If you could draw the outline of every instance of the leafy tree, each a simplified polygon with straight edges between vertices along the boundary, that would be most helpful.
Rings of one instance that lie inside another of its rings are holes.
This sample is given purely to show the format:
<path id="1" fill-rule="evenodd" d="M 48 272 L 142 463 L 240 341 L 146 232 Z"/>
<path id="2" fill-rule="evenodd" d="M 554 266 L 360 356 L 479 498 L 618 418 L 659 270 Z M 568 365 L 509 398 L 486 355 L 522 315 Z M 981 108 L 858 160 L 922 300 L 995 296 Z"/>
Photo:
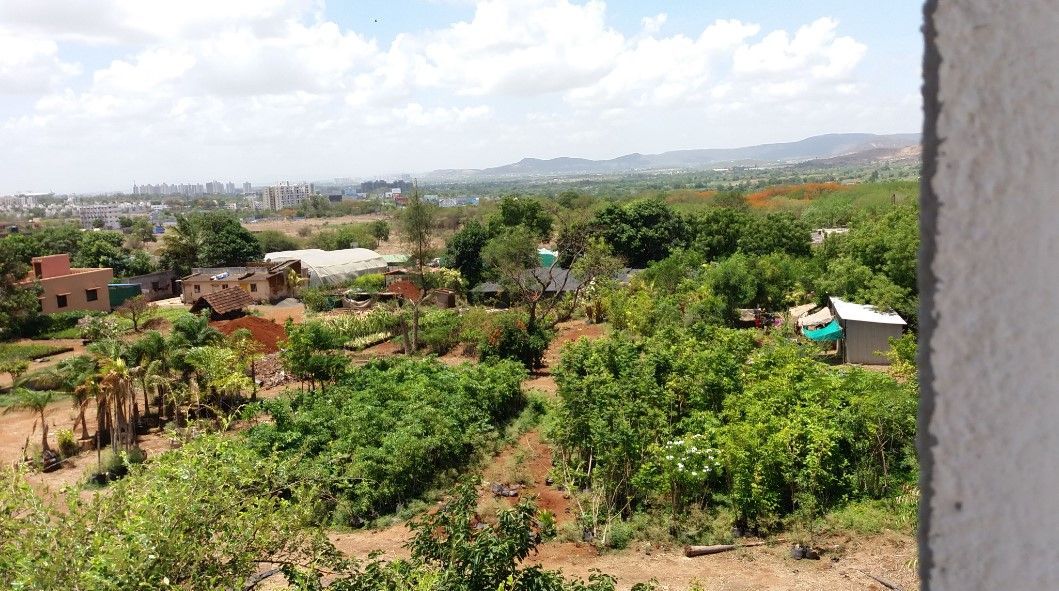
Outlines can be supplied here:
<path id="1" fill-rule="evenodd" d="M 553 218 L 540 201 L 533 199 L 508 196 L 501 199 L 497 211 L 489 220 L 489 226 L 490 234 L 494 236 L 502 233 L 507 229 L 520 226 L 529 230 L 538 240 L 546 241 L 551 237 Z"/>
<path id="2" fill-rule="evenodd" d="M 747 254 L 758 255 L 764 255 L 777 252 L 782 252 L 796 256 L 808 256 L 810 252 L 810 227 L 789 213 L 771 213 L 762 217 L 752 218 L 750 223 L 738 241 L 738 248 Z"/>
<path id="3" fill-rule="evenodd" d="M 198 255 L 198 265 L 205 267 L 217 267 L 241 265 L 251 261 L 261 260 L 263 253 L 260 245 L 251 232 L 244 228 L 236 217 L 227 213 L 217 212 L 202 214 L 199 220 L 203 238 Z"/>
<path id="4" fill-rule="evenodd" d="M 660 199 L 643 199 L 620 205 L 612 203 L 598 212 L 594 224 L 602 238 L 609 244 L 615 255 L 625 259 L 629 267 L 644 268 L 649 262 L 664 259 L 673 249 L 686 244 L 688 229 L 684 219 Z"/>
<path id="5" fill-rule="evenodd" d="M 115 314 L 130 321 L 135 332 L 140 332 L 141 324 L 153 317 L 158 313 L 158 306 L 152 302 L 148 302 L 144 296 L 140 295 L 129 299 L 124 302 L 115 310 Z"/>
<path id="6" fill-rule="evenodd" d="M 76 253 L 71 258 L 71 265 L 75 267 L 108 267 L 118 269 L 124 269 L 126 255 L 121 251 L 124 240 L 122 233 L 111 231 L 98 231 L 96 232 L 86 232 L 82 237 Z"/>
<path id="7" fill-rule="evenodd" d="M 262 563 L 285 564 L 293 571 L 333 565 L 335 553 L 321 531 L 308 527 L 315 506 L 305 491 L 309 484 L 289 477 L 297 460 L 278 462 L 264 459 L 233 437 L 206 436 L 163 454 L 114 484 L 110 492 L 79 501 L 75 491 L 48 502 L 33 491 L 20 473 L 7 469 L 0 472 L 0 533 L 0 589 L 91 589 L 102 591 L 175 588 L 190 591 L 246 588 Z"/>
<path id="8" fill-rule="evenodd" d="M 223 346 L 209 345 L 190 349 L 186 355 L 186 361 L 201 379 L 205 388 L 210 393 L 209 400 L 216 400 L 217 396 L 226 394 L 238 396 L 242 391 L 251 389 L 253 385 L 249 377 L 245 374 L 248 358 L 244 358 L 231 349 Z"/>
<path id="9" fill-rule="evenodd" d="M 416 187 L 401 215 L 401 229 L 403 237 L 409 242 L 412 248 L 412 259 L 417 271 L 415 277 L 419 284 L 419 297 L 411 299 L 412 311 L 410 338 L 411 353 L 419 351 L 419 339 L 421 304 L 428 295 L 425 268 L 431 255 L 431 240 L 437 207 L 423 200 Z"/>
<path id="10" fill-rule="evenodd" d="M 467 281 L 470 286 L 476 286 L 483 280 L 484 268 L 481 252 L 491 237 L 486 227 L 476 220 L 472 220 L 452 235 L 446 245 L 445 265 L 458 270 Z"/>
<path id="11" fill-rule="evenodd" d="M 740 240 L 749 229 L 752 219 L 748 212 L 730 208 L 720 208 L 708 210 L 694 217 L 689 223 L 694 234 L 693 245 L 694 250 L 701 253 L 707 260 L 719 260 L 732 255 L 738 250 Z"/>
<path id="12" fill-rule="evenodd" d="M 262 231 L 254 232 L 254 236 L 258 240 L 261 249 L 263 253 L 278 252 L 299 249 L 299 244 L 295 239 L 282 232 L 275 230 L 266 230 Z"/>
<path id="13" fill-rule="evenodd" d="M 384 220 L 377 220 L 369 223 L 370 230 L 374 238 L 379 242 L 388 241 L 390 237 L 390 227 L 388 222 Z"/>
<path id="14" fill-rule="evenodd" d="M 30 366 L 29 361 L 22 359 L 8 359 L 0 362 L 0 373 L 6 373 L 10 375 L 12 385 L 15 385 L 20 377 L 28 370 Z"/>
<path id="15" fill-rule="evenodd" d="M 27 276 L 29 268 L 13 251 L 15 245 L 4 240 L 0 240 L 0 338 L 9 338 L 39 315 L 39 304 L 37 300 L 37 287 L 33 285 L 23 285 L 18 283 Z"/>
<path id="16" fill-rule="evenodd" d="M 759 285 L 750 258 L 740 252 L 714 265 L 707 273 L 707 282 L 711 290 L 722 302 L 729 319 L 736 318 L 735 310 L 752 304 L 758 292 Z"/>
<path id="17" fill-rule="evenodd" d="M 249 261 L 259 260 L 263 255 L 261 246 L 252 233 L 242 227 L 238 219 L 227 212 L 215 211 L 178 216 L 176 226 L 163 235 L 163 245 L 160 251 L 160 260 L 163 267 L 172 269 L 181 275 L 189 274 L 193 267 L 217 267 L 242 265 Z"/>

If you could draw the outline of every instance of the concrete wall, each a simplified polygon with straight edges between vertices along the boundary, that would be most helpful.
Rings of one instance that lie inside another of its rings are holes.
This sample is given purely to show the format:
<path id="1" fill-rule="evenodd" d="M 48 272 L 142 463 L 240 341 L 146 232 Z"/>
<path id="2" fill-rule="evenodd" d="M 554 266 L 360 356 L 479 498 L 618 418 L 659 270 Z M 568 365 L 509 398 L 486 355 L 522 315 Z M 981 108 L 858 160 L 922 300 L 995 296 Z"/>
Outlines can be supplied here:
<path id="1" fill-rule="evenodd" d="M 951 591 L 987 589 L 1059 589 L 1059 346 L 1059 275 L 1054 264 L 1059 258 L 1059 48 L 1059 1 L 935 0 L 926 5 L 925 108 L 921 275 L 920 352 L 922 394 L 919 438 L 922 478 L 920 567 L 924 589 Z"/>
<path id="2" fill-rule="evenodd" d="M 108 268 L 79 270 L 75 269 L 73 273 L 56 277 L 46 278 L 39 281 L 42 289 L 39 299 L 42 313 L 50 313 L 83 310 L 110 311 L 110 302 L 108 285 L 113 278 L 113 270 Z M 97 299 L 88 302 L 86 290 L 95 289 Z M 62 294 L 66 294 L 66 307 L 58 307 L 58 296 Z"/>
<path id="3" fill-rule="evenodd" d="M 39 257 L 35 257 L 31 259 L 33 275 L 38 279 L 67 275 L 71 273 L 70 260 L 69 254 L 57 254 Z"/>

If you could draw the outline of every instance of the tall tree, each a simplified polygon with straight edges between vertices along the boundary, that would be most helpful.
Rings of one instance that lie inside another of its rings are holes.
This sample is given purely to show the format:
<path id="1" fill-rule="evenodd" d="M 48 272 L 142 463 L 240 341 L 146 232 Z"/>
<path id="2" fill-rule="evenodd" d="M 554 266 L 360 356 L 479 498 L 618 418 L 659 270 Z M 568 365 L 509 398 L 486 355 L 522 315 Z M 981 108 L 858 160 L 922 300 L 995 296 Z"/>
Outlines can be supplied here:
<path id="1" fill-rule="evenodd" d="M 33 285 L 20 285 L 19 283 L 28 273 L 29 267 L 21 261 L 15 251 L 16 245 L 0 239 L 0 338 L 10 338 L 23 326 L 38 315 L 37 287 Z"/>
<path id="2" fill-rule="evenodd" d="M 507 229 L 522 226 L 529 230 L 541 241 L 549 240 L 552 232 L 553 216 L 547 211 L 539 200 L 529 198 L 508 196 L 502 199 L 499 204 L 497 212 L 490 218 L 489 223 L 490 233 L 495 236 Z"/>
<path id="3" fill-rule="evenodd" d="M 177 217 L 177 224 L 164 235 L 160 257 L 162 267 L 172 269 L 180 275 L 188 275 L 193 267 L 218 267 L 242 265 L 249 261 L 259 260 L 263 255 L 262 247 L 253 234 L 244 228 L 236 217 L 226 212 L 217 211 Z"/>
<path id="4" fill-rule="evenodd" d="M 663 259 L 674 249 L 686 245 L 688 234 L 687 225 L 683 217 L 660 199 L 644 199 L 631 202 L 623 205 L 611 204 L 598 212 L 594 223 L 600 234 L 610 246 L 615 255 L 625 259 L 630 267 L 643 268 L 650 262 Z"/>
<path id="5" fill-rule="evenodd" d="M 419 347 L 421 304 L 428 294 L 426 266 L 432 254 L 431 241 L 437 207 L 423 200 L 416 185 L 401 217 L 401 228 L 403 236 L 412 246 L 412 258 L 417 270 L 416 277 L 420 292 L 418 296 L 409 300 L 412 305 L 411 353 L 417 352 Z"/>
<path id="6" fill-rule="evenodd" d="M 457 269 L 470 286 L 474 286 L 481 282 L 484 270 L 481 254 L 483 248 L 489 240 L 490 235 L 486 227 L 476 220 L 472 220 L 451 236 L 446 246 L 445 265 L 451 268 Z"/>

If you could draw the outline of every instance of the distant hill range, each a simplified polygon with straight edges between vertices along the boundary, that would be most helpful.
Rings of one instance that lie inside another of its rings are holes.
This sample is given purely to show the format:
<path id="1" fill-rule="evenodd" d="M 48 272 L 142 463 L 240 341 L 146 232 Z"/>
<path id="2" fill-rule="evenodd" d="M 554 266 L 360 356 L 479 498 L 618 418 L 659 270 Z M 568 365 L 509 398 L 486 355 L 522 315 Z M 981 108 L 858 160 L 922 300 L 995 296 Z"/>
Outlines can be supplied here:
<path id="1" fill-rule="evenodd" d="M 817 165 L 821 167 L 859 165 L 875 162 L 913 160 L 918 158 L 919 133 L 882 135 L 858 133 L 820 135 L 794 142 L 766 144 L 736 148 L 678 150 L 655 154 L 630 154 L 607 160 L 596 160 L 567 157 L 548 159 L 525 158 L 516 163 L 486 169 L 450 169 L 433 171 L 426 176 L 437 178 L 506 177 L 527 177 L 612 174 L 668 170 L 698 170 L 738 166 Z"/>

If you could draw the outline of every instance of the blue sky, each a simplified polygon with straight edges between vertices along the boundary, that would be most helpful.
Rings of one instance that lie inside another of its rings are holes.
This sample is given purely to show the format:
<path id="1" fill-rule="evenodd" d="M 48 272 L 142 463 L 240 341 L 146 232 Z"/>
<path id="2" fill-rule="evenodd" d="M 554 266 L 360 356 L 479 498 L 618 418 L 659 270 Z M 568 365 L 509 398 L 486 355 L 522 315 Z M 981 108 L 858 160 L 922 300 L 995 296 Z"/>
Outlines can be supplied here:
<path id="1" fill-rule="evenodd" d="M 456 0 L 323 2 L 308 0 L 64 1 L 0 0 L 0 159 L 9 164 L 0 179 L 0 192 L 126 190 L 135 182 L 314 180 L 493 166 L 527 157 L 612 157 L 628 153 L 786 141 L 829 132 L 907 132 L 920 130 L 921 5 L 917 2 L 646 1 L 616 0 Z"/>

